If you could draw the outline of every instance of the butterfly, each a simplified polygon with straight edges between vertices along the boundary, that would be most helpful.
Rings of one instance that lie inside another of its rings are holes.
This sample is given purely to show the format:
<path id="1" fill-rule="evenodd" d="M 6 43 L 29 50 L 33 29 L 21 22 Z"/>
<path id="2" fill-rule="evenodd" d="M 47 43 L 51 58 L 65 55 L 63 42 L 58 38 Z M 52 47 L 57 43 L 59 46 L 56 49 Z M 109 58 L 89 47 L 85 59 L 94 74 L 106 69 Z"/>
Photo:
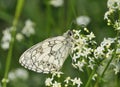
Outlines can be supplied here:
<path id="1" fill-rule="evenodd" d="M 60 70 L 64 62 L 68 56 L 71 52 L 71 48 L 73 44 L 73 31 L 71 30 L 69 30 L 66 32 L 61 36 L 60 36 L 49 38 L 43 41 L 38 43 L 39 44 L 34 45 L 23 53 L 20 58 L 19 61 L 20 64 L 26 68 L 33 71 L 40 73 L 43 72 L 41 73 L 46 73 L 58 71 Z"/>

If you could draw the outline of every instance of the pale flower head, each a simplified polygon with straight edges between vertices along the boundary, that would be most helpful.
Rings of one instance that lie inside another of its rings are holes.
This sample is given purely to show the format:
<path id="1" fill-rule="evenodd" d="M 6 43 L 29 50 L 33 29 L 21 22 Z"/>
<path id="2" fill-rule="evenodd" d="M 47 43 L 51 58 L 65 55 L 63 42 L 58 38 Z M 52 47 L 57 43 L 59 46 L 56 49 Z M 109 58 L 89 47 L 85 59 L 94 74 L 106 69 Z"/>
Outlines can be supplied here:
<path id="1" fill-rule="evenodd" d="M 28 76 L 28 72 L 24 69 L 16 69 L 16 70 L 9 72 L 8 77 L 11 81 L 17 80 L 18 79 L 27 80 L 29 75 Z"/>
<path id="2" fill-rule="evenodd" d="M 5 50 L 7 50 L 9 48 L 9 44 L 11 40 L 11 33 L 12 27 L 8 28 L 7 28 L 4 30 L 3 30 L 2 34 L 3 32 L 3 36 L 1 42 L 1 48 Z"/>
<path id="3" fill-rule="evenodd" d="M 87 26 L 90 22 L 90 18 L 87 16 L 80 16 L 76 18 L 76 21 L 78 25 L 83 25 Z"/>
<path id="4" fill-rule="evenodd" d="M 63 72 L 57 71 L 58 72 L 53 72 L 52 75 L 52 77 L 57 76 L 59 79 L 63 73 L 64 74 Z"/>
<path id="5" fill-rule="evenodd" d="M 99 75 L 95 74 L 94 74 L 92 78 L 92 80 L 96 81 L 95 80 L 95 78 Z"/>
<path id="6" fill-rule="evenodd" d="M 25 23 L 25 25 L 22 30 L 22 34 L 27 35 L 25 36 L 29 37 L 34 34 L 35 34 L 34 24 L 31 20 L 27 20 Z"/>
<path id="7" fill-rule="evenodd" d="M 61 87 L 61 83 L 60 83 L 56 81 L 54 82 L 52 87 Z"/>
<path id="8" fill-rule="evenodd" d="M 52 5 L 55 7 L 59 7 L 63 5 L 64 1 L 62 0 L 51 0 L 50 3 Z"/>
<path id="9" fill-rule="evenodd" d="M 67 84 L 68 84 L 71 79 L 72 78 L 68 77 L 63 81 Z"/>
<path id="10" fill-rule="evenodd" d="M 73 82 L 73 85 L 77 85 L 77 87 L 80 87 L 82 83 L 83 82 L 79 79 L 81 78 L 75 78 L 70 80 Z"/>
<path id="11" fill-rule="evenodd" d="M 1 44 L 1 48 L 5 50 L 9 49 L 9 42 L 2 42 Z"/>
<path id="12" fill-rule="evenodd" d="M 47 78 L 45 81 L 45 85 L 47 86 L 51 86 L 52 84 L 53 78 Z"/>
<path id="13" fill-rule="evenodd" d="M 120 11 L 120 0 L 108 0 L 107 5 L 109 9 L 119 9 Z"/>
<path id="14" fill-rule="evenodd" d="M 22 41 L 24 37 L 21 33 L 17 33 L 16 35 L 16 39 L 19 41 Z"/>

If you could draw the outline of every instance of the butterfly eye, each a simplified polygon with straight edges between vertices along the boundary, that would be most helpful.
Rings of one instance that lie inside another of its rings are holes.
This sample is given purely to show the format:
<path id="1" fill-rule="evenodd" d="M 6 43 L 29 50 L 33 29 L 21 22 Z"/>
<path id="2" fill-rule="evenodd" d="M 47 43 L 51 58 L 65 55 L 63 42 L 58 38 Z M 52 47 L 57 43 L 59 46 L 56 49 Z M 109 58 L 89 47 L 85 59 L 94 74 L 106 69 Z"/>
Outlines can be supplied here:
<path id="1" fill-rule="evenodd" d="M 73 32 L 72 31 L 68 31 L 68 35 L 71 36 L 73 35 Z"/>

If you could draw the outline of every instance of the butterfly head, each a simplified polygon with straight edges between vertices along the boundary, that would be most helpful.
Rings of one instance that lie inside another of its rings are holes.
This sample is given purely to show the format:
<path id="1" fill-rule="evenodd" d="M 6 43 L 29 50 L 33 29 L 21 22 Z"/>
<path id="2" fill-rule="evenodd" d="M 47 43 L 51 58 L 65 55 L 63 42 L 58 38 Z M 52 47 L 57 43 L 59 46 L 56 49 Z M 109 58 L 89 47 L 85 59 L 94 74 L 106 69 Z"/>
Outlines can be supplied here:
<path id="1" fill-rule="evenodd" d="M 72 30 L 68 30 L 65 34 L 64 32 L 64 36 L 67 38 L 69 38 L 73 37 L 74 34 Z"/>

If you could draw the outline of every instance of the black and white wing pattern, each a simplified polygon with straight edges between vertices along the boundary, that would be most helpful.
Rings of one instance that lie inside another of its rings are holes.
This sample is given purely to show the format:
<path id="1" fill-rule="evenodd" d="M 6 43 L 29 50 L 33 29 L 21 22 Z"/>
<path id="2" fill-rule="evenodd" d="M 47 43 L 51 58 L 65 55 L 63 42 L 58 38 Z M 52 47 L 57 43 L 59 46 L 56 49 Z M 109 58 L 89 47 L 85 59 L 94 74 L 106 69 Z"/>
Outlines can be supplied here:
<path id="1" fill-rule="evenodd" d="M 65 32 L 63 36 L 59 36 L 51 38 L 49 38 L 33 46 L 24 52 L 21 56 L 19 60 L 19 61 L 23 67 L 24 66 L 26 68 L 27 68 L 36 72 L 37 72 L 41 73 L 39 72 L 47 73 L 57 71 L 59 71 L 68 55 L 69 55 L 70 49 L 72 45 L 72 40 L 71 35 L 72 31 L 68 30 L 70 31 L 67 31 L 66 34 Z"/>

